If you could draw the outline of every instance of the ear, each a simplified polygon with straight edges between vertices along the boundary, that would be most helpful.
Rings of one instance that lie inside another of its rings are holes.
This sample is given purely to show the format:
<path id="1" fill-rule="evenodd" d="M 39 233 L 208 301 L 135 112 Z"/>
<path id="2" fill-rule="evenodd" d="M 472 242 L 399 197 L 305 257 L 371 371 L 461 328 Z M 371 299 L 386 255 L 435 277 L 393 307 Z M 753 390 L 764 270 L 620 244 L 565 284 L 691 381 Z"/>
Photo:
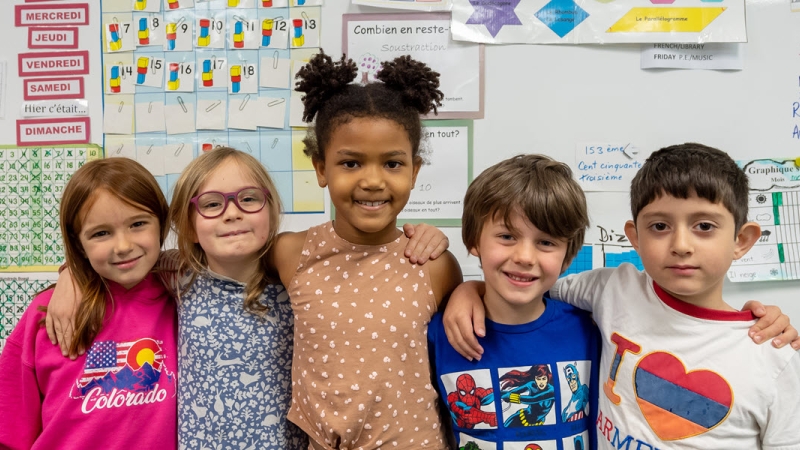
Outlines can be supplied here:
<path id="1" fill-rule="evenodd" d="M 325 164 L 324 160 L 318 160 L 312 158 L 312 164 L 315 168 L 316 174 L 318 181 L 318 185 L 322 188 L 326 187 L 328 183 L 327 184 L 327 179 L 325 173 Z"/>
<path id="2" fill-rule="evenodd" d="M 626 236 L 631 243 L 634 248 L 637 252 L 639 251 L 638 234 L 634 221 L 628 220 L 625 225 L 624 229 Z"/>
<path id="3" fill-rule="evenodd" d="M 734 259 L 738 259 L 744 256 L 748 252 L 761 236 L 761 228 L 756 222 L 747 222 L 742 226 L 737 234 L 735 241 Z"/>
<path id="4" fill-rule="evenodd" d="M 472 255 L 477 257 L 480 258 L 480 254 L 478 249 L 477 247 L 473 247 L 469 249 L 469 253 Z"/>

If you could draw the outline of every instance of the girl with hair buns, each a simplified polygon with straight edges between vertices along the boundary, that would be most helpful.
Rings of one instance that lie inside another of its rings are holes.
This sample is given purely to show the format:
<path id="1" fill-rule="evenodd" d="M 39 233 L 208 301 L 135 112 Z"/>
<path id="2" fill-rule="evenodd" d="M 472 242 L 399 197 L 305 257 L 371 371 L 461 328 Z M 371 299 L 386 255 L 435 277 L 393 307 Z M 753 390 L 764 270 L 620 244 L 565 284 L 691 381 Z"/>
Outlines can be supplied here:
<path id="1" fill-rule="evenodd" d="M 355 62 L 343 58 L 336 62 L 321 52 L 298 72 L 296 90 L 304 93 L 304 121 L 317 120 L 305 139 L 305 154 L 311 158 L 320 187 L 328 187 L 335 210 L 335 220 L 302 232 L 281 234 L 272 254 L 282 256 L 272 261 L 290 296 L 295 318 L 294 356 L 292 366 L 292 403 L 288 417 L 310 436 L 311 448 L 322 449 L 387 447 L 395 449 L 448 448 L 437 406 L 438 397 L 431 381 L 426 338 L 427 325 L 440 304 L 461 281 L 461 273 L 455 258 L 448 252 L 423 266 L 413 264 L 402 254 L 408 240 L 396 226 L 397 217 L 407 203 L 423 161 L 420 155 L 421 117 L 442 104 L 437 72 L 407 56 L 383 63 L 377 82 L 364 85 L 352 84 L 358 70 Z"/>

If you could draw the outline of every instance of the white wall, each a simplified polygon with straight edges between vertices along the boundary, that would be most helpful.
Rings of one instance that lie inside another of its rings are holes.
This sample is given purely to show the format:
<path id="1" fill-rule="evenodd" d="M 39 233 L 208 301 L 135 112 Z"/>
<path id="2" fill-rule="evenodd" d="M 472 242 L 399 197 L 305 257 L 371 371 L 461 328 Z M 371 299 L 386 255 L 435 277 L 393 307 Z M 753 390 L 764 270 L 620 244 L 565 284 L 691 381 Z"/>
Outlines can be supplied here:
<path id="1" fill-rule="evenodd" d="M 543 153 L 566 162 L 572 161 L 576 142 L 628 140 L 651 150 L 677 143 L 696 141 L 721 148 L 737 159 L 800 156 L 800 140 L 792 139 L 792 102 L 800 98 L 800 13 L 790 13 L 788 4 L 781 0 L 747 1 L 748 43 L 743 45 L 745 58 L 744 71 L 712 71 L 640 70 L 640 45 L 590 46 L 528 45 L 486 46 L 486 65 L 485 118 L 474 122 L 474 175 L 497 162 L 519 153 Z M 800 325 L 800 281 L 749 283 L 725 283 L 726 300 L 737 308 L 750 298 L 777 305 Z M 621 228 L 630 215 L 627 194 L 609 193 L 589 193 L 587 197 L 593 222 L 588 241 L 597 236 L 597 225 Z M 341 15 L 345 13 L 401 12 L 349 5 L 349 0 L 328 0 L 323 10 L 323 40 L 326 52 L 332 55 L 341 54 Z M 479 273 L 476 259 L 468 256 L 461 242 L 460 228 L 443 229 L 451 241 L 451 250 L 460 261 L 467 275 Z M 327 216 L 289 216 L 285 222 L 287 229 L 299 229 L 327 220 Z"/>

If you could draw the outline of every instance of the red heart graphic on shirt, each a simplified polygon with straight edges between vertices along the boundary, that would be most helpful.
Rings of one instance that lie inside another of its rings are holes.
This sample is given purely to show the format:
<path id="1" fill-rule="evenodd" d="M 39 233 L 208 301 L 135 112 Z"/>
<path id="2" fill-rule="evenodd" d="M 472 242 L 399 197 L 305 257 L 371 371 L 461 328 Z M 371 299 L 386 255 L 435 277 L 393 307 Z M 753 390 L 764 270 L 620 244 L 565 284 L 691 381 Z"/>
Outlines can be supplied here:
<path id="1" fill-rule="evenodd" d="M 729 416 L 733 403 L 733 395 L 729 384 L 717 373 L 705 369 L 691 371 L 687 371 L 683 363 L 673 355 L 663 352 L 654 352 L 642 358 L 634 369 L 634 388 L 638 405 L 649 425 L 660 439 L 666 441 L 680 440 L 705 433 L 720 424 Z"/>

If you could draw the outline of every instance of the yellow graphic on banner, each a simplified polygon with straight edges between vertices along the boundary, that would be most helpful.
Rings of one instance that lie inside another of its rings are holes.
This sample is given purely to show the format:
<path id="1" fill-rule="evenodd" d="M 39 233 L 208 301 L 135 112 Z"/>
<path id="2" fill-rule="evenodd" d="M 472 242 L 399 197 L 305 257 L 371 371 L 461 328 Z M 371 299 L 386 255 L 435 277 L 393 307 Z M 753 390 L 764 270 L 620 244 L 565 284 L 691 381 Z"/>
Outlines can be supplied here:
<path id="1" fill-rule="evenodd" d="M 608 32 L 700 32 L 718 17 L 727 8 L 723 7 L 634 7 L 608 29 Z"/>

